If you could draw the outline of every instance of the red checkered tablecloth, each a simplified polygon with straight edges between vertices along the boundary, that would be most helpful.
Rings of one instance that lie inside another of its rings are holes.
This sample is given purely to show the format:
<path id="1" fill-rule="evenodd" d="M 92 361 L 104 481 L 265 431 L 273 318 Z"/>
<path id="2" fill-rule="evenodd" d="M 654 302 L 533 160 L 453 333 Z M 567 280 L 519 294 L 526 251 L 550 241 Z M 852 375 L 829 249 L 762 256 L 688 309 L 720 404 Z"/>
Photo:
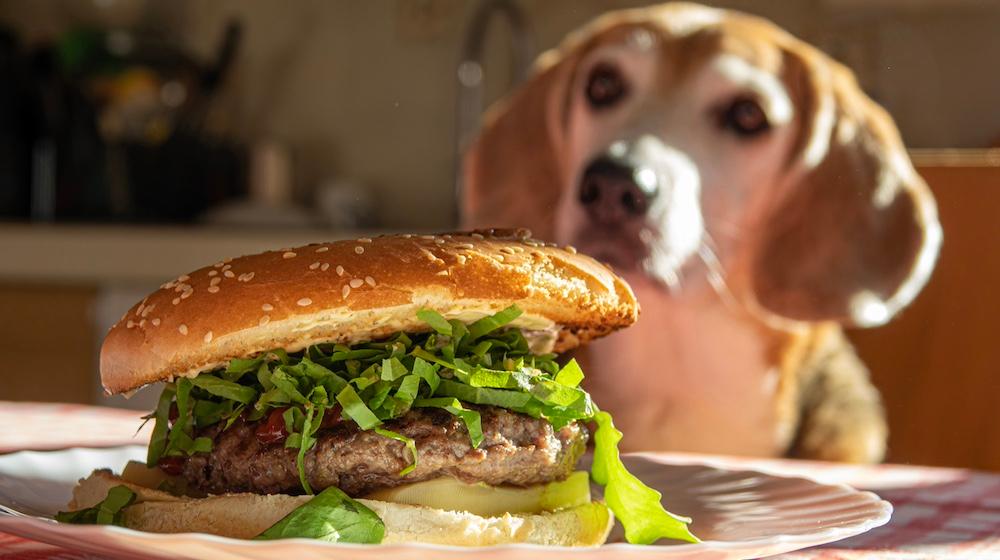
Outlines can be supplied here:
<path id="1" fill-rule="evenodd" d="M 895 511 L 889 524 L 848 540 L 780 556 L 782 560 L 953 559 L 1000 559 L 1000 475 L 966 470 L 896 465 L 859 466 L 792 460 L 752 459 L 691 454 L 666 454 L 672 461 L 709 464 L 727 468 L 759 470 L 777 474 L 804 476 L 828 483 L 842 483 L 876 492 L 894 505 Z M 54 449 L 73 446 L 112 446 L 148 442 L 148 430 L 136 433 L 140 412 L 62 404 L 10 403 L 0 401 L 0 453 L 24 449 Z M 0 533 L 0 559 L 77 560 L 95 557 Z"/>

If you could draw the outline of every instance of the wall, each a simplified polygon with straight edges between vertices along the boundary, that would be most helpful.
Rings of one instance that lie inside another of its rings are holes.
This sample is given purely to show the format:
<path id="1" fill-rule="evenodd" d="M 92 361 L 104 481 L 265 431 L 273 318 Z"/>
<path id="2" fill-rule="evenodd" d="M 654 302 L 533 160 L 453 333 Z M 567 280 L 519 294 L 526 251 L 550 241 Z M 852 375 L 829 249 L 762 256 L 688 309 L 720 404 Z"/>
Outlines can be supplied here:
<path id="1" fill-rule="evenodd" d="M 288 144 L 294 153 L 297 188 L 304 198 L 314 186 L 334 175 L 352 180 L 376 192 L 383 224 L 403 228 L 448 228 L 453 214 L 455 67 L 465 24 L 475 3 L 456 0 L 279 1 L 275 0 L 179 0 L 174 2 L 42 0 L 0 0 L 0 21 L 14 23 L 35 42 L 73 24 L 106 21 L 121 25 L 154 24 L 201 55 L 211 54 L 226 19 L 237 16 L 244 24 L 245 44 L 234 75 L 213 117 L 215 128 L 243 139 L 275 138 Z M 896 116 L 910 146 L 983 146 L 1000 136 L 1000 112 L 994 109 L 1000 88 L 1000 73 L 983 70 L 983 61 L 1000 59 L 1000 41 L 995 41 L 995 30 L 1000 28 L 1000 3 L 967 1 L 731 0 L 710 2 L 758 13 L 837 54 L 858 69 L 863 82 Z M 647 3 L 633 0 L 522 0 L 541 49 L 554 45 L 567 32 L 605 10 Z M 491 98 L 506 87 L 508 71 L 500 28 L 492 32 L 487 69 Z"/>

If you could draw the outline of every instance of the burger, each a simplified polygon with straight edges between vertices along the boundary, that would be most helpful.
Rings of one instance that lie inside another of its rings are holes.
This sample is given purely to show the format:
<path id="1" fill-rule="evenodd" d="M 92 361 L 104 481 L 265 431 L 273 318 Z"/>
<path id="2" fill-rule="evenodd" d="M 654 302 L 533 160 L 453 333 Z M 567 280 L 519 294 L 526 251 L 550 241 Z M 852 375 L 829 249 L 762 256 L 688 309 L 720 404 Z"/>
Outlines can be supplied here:
<path id="1" fill-rule="evenodd" d="M 616 447 L 622 435 L 581 386 L 581 366 L 560 356 L 582 344 L 634 323 L 639 309 L 630 287 L 607 267 L 573 250 L 534 240 L 527 231 L 486 231 L 437 235 L 395 235 L 318 244 L 225 260 L 171 280 L 131 308 L 106 336 L 100 355 L 101 380 L 108 394 L 129 393 L 152 383 L 164 383 L 156 408 L 146 419 L 154 423 L 145 462 L 130 462 L 119 475 L 100 469 L 78 483 L 68 510 L 56 518 L 70 523 L 107 523 L 157 533 L 200 532 L 245 539 L 309 538 L 352 543 L 420 542 L 466 546 L 523 543 L 590 547 L 604 542 L 616 516 L 629 542 L 646 544 L 664 538 L 694 541 L 685 519 L 666 512 L 659 494 L 627 471 Z M 576 470 L 592 436 L 594 453 L 590 472 Z M 592 500 L 590 480 L 603 488 L 603 501 Z"/>

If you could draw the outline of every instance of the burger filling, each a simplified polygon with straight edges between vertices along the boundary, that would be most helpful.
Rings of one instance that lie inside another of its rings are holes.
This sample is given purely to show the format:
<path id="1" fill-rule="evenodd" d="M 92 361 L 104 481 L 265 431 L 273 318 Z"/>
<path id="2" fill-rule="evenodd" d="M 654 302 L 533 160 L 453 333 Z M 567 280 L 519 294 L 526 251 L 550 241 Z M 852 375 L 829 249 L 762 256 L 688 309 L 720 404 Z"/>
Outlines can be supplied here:
<path id="1" fill-rule="evenodd" d="M 685 520 L 663 510 L 659 493 L 645 486 L 625 469 L 616 446 L 621 437 L 607 413 L 598 410 L 580 384 L 584 374 L 573 359 L 560 366 L 556 354 L 539 352 L 538 338 L 509 326 L 522 312 L 514 306 L 467 324 L 425 309 L 417 314 L 429 329 L 422 333 L 399 333 L 387 339 L 353 345 L 320 344 L 292 354 L 280 349 L 232 361 L 224 368 L 167 383 L 154 414 L 155 424 L 146 462 L 182 479 L 187 487 L 201 492 L 308 493 L 337 491 L 353 497 L 378 495 L 408 501 L 425 494 L 443 494 L 426 490 L 441 480 L 508 488 L 510 494 L 485 494 L 492 499 L 548 504 L 535 489 L 551 486 L 564 489 L 580 485 L 565 483 L 589 440 L 584 421 L 596 423 L 593 480 L 604 486 L 606 503 L 624 525 L 629 542 L 651 542 L 663 537 L 692 540 Z"/>
<path id="2" fill-rule="evenodd" d="M 362 430 L 353 422 L 338 418 L 315 432 L 316 444 L 306 453 L 304 466 L 309 485 L 315 492 L 334 485 L 353 497 L 362 497 L 379 490 L 447 476 L 471 483 L 480 482 L 490 485 L 530 486 L 566 479 L 585 449 L 588 434 L 584 426 L 575 422 L 556 430 L 546 421 L 496 407 L 468 406 L 480 415 L 483 439 L 478 448 L 472 447 L 467 429 L 459 418 L 445 410 L 433 408 L 415 408 L 398 418 L 384 422 L 384 428 L 414 442 L 419 457 L 413 469 L 413 456 L 403 443 L 370 430 Z M 196 454 L 184 461 L 179 473 L 196 488 L 207 493 L 251 492 L 264 494 L 279 493 L 290 494 L 303 493 L 297 470 L 295 450 L 273 440 L 270 434 L 264 440 L 259 435 L 263 420 L 256 424 L 239 421 L 225 431 L 217 424 L 200 432 L 213 440 L 212 452 Z"/>

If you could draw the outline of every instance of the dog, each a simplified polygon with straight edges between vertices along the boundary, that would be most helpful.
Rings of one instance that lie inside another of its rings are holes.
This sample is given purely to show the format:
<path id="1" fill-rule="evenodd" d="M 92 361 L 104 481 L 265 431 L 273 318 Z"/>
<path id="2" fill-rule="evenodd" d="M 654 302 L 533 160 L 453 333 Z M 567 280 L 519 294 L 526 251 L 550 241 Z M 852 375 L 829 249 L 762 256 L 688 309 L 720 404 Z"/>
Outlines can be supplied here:
<path id="1" fill-rule="evenodd" d="M 871 327 L 885 323 L 916 297 L 933 270 L 942 235 L 932 194 L 912 166 L 891 116 L 863 93 L 848 69 L 762 18 L 683 2 L 610 13 L 568 36 L 559 47 L 541 55 L 528 82 L 490 110 L 463 163 L 464 226 L 526 226 L 539 237 L 570 245 L 607 263 L 632 284 L 643 310 L 636 326 L 593 344 L 585 356 L 590 388 L 627 434 L 624 448 L 795 457 L 854 462 L 877 462 L 885 456 L 887 429 L 879 395 L 841 329 L 845 326 Z"/>

